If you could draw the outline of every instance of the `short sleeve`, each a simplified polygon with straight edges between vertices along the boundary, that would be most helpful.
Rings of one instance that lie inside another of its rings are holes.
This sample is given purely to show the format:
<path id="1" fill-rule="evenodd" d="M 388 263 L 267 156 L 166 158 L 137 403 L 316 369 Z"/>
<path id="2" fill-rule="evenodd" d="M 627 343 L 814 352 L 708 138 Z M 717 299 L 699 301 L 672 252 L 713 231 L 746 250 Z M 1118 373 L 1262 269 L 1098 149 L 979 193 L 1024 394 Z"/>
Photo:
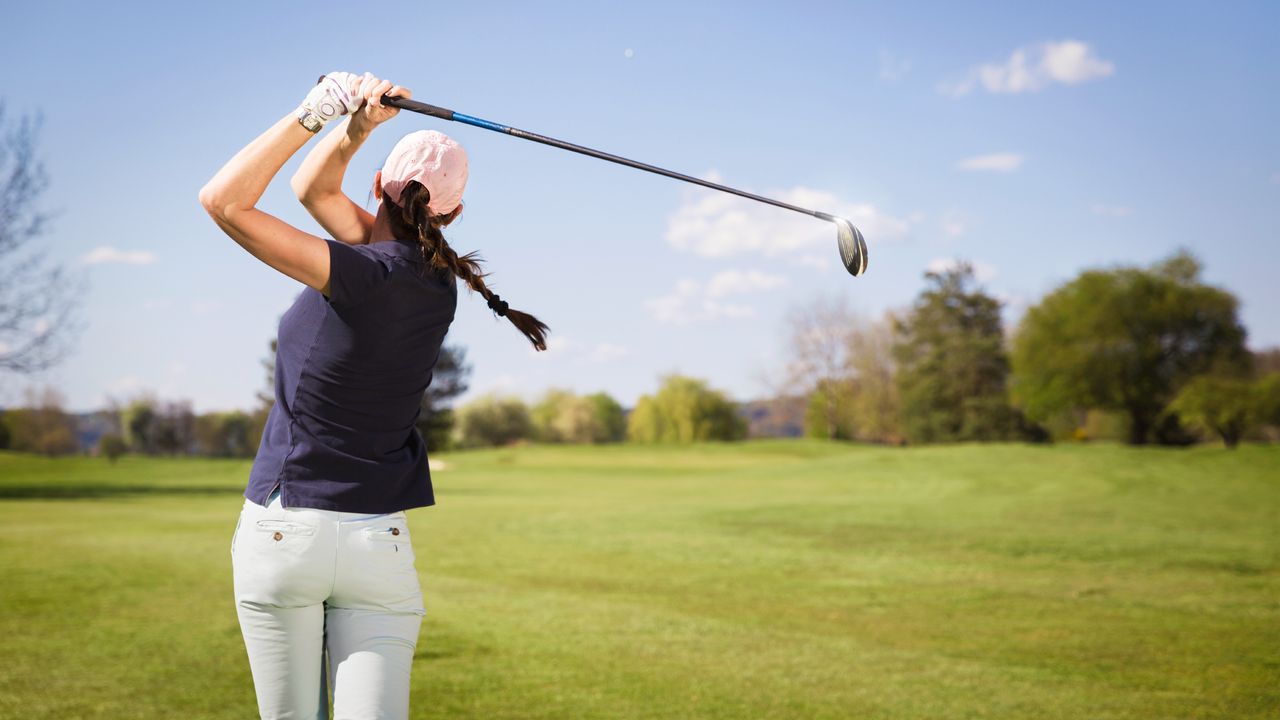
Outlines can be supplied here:
<path id="1" fill-rule="evenodd" d="M 386 281 L 391 270 L 374 252 L 370 251 L 364 246 L 356 246 L 326 238 L 329 247 L 330 259 L 329 302 L 336 307 L 352 307 L 360 303 Z"/>

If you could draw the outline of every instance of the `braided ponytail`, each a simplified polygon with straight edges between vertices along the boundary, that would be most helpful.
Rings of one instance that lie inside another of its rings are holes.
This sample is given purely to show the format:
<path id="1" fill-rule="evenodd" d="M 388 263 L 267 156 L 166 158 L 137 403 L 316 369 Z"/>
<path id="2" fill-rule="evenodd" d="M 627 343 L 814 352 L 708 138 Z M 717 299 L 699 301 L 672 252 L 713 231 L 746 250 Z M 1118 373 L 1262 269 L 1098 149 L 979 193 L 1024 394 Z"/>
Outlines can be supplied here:
<path id="1" fill-rule="evenodd" d="M 411 180 L 401 192 L 399 206 L 384 195 L 382 199 L 387 209 L 393 235 L 404 240 L 415 239 L 420 244 L 426 264 L 444 277 L 454 276 L 462 278 L 470 289 L 484 297 L 490 309 L 501 317 L 505 317 L 526 336 L 538 351 L 546 350 L 545 336 L 550 329 L 534 316 L 514 309 L 488 288 L 484 280 L 489 273 L 483 272 L 480 266 L 481 259 L 475 250 L 460 257 L 444 238 L 441 228 L 451 215 L 431 216 L 427 207 L 431 193 L 419 182 Z"/>

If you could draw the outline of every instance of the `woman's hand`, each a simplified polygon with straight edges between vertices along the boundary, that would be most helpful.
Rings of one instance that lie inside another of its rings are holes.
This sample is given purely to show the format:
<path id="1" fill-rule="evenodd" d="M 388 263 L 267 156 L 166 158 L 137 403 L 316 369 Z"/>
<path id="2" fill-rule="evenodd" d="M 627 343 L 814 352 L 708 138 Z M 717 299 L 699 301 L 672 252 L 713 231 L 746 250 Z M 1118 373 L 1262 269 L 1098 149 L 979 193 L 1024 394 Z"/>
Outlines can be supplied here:
<path id="1" fill-rule="evenodd" d="M 316 132 L 334 118 L 356 112 L 365 101 L 363 91 L 373 76 L 367 72 L 363 77 L 345 72 L 332 72 L 320 77 L 318 83 L 312 87 L 299 107 L 300 118 L 307 121 L 303 123 L 311 132 Z"/>
<path id="2" fill-rule="evenodd" d="M 388 80 L 377 78 L 366 72 L 360 87 L 360 92 L 365 104 L 352 115 L 352 122 L 359 122 L 371 128 L 388 120 L 398 114 L 399 109 L 382 103 L 381 99 L 384 94 L 394 97 L 411 98 L 411 91 L 407 88 L 398 85 L 394 85 Z"/>

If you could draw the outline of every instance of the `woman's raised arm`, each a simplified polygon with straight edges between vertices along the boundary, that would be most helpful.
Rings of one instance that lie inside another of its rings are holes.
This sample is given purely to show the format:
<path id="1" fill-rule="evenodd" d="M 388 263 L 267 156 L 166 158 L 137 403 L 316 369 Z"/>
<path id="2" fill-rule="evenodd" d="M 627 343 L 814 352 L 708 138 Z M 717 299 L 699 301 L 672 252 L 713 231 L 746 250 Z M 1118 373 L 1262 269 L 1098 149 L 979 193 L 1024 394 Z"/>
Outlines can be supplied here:
<path id="1" fill-rule="evenodd" d="M 320 225 L 336 240 L 350 244 L 367 244 L 375 218 L 342 192 L 342 181 L 351 159 L 376 126 L 396 115 L 399 110 L 381 103 L 383 94 L 410 99 L 410 90 L 366 74 L 362 89 L 366 104 L 350 116 L 334 131 L 325 136 L 312 150 L 292 178 L 291 186 L 299 200 Z"/>

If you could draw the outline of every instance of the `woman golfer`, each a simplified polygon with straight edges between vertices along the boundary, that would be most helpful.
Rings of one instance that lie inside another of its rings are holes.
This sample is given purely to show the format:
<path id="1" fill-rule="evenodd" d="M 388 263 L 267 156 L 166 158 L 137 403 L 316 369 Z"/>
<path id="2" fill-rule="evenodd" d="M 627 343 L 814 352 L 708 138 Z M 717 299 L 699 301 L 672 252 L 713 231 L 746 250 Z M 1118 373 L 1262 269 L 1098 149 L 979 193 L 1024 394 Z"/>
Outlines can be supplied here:
<path id="1" fill-rule="evenodd" d="M 436 131 L 414 132 L 399 140 L 372 183 L 380 205 L 372 216 L 344 195 L 340 187 L 349 160 L 374 128 L 399 112 L 381 103 L 383 94 L 408 98 L 410 91 L 373 76 L 337 72 L 324 75 L 299 106 L 238 152 L 202 189 L 199 200 L 218 226 L 256 258 L 307 286 L 279 321 L 274 400 L 244 494 L 246 498 L 231 543 L 235 601 L 262 718 L 327 718 L 330 687 L 336 718 L 408 718 L 410 672 L 424 609 L 405 510 L 434 504 L 424 442 L 415 424 L 443 340 L 455 315 L 458 277 L 544 351 L 546 326 L 532 316 L 513 310 L 486 286 L 475 255 L 458 256 L 440 232 L 459 215 L 468 171 L 467 155 L 455 141 Z M 255 207 L 264 190 L 285 162 L 325 125 L 343 115 L 345 120 L 313 149 L 291 181 L 298 198 L 333 239 L 314 237 Z"/>

